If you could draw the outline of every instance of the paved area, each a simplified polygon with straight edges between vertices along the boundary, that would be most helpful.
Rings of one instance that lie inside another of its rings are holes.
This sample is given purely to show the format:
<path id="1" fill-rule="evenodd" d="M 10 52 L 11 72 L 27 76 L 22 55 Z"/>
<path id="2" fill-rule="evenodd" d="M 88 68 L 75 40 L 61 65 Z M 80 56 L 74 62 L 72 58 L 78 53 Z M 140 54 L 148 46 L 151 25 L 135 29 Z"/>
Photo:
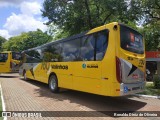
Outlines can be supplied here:
<path id="1" fill-rule="evenodd" d="M 160 100 L 158 99 L 132 96 L 116 98 L 95 95 L 81 92 L 68 90 L 66 91 L 62 91 L 58 94 L 52 94 L 48 88 L 48 85 L 35 81 L 31 80 L 27 81 L 20 79 L 18 74 L 1 74 L 0 76 L 0 80 L 2 88 L 4 100 L 6 108 L 6 111 L 62 111 L 61 113 L 65 114 L 66 112 L 63 111 L 81 111 L 79 112 L 75 112 L 81 114 L 81 112 L 86 113 L 88 117 L 54 117 L 34 118 L 16 117 L 8 118 L 8 120 L 13 120 L 15 119 L 20 120 L 24 119 L 33 120 L 47 119 L 48 120 L 55 120 L 59 119 L 62 120 L 66 119 L 66 120 L 70 119 L 79 120 L 96 120 L 101 119 L 99 120 L 111 119 L 115 119 L 115 118 L 104 114 L 103 111 L 160 111 Z M 129 119 L 138 119 L 136 120 L 143 119 L 151 120 L 160 119 L 157 117 L 130 117 Z M 116 117 L 116 120 L 117 119 L 128 120 L 128 118 L 129 117 Z M 48 113 L 48 115 L 52 115 L 52 113 Z M 96 111 L 94 112 L 89 112 L 91 111 Z M 97 115 L 98 117 L 93 117 Z"/>

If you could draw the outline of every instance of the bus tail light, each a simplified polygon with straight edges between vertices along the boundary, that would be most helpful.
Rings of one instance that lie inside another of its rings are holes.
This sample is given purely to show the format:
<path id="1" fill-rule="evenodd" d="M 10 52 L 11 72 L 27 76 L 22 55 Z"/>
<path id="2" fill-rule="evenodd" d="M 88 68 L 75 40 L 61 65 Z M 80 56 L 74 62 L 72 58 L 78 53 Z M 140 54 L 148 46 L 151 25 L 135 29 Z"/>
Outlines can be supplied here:
<path id="1" fill-rule="evenodd" d="M 121 62 L 119 58 L 117 56 L 116 59 L 116 74 L 117 80 L 120 84 L 122 81 L 122 73 Z"/>

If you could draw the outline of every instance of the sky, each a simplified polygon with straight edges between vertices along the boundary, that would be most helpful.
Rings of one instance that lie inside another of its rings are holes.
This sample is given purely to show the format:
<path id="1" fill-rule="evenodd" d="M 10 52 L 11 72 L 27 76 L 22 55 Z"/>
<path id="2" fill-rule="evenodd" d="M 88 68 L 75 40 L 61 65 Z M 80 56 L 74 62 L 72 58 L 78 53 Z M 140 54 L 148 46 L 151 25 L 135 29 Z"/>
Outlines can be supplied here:
<path id="1" fill-rule="evenodd" d="M 19 35 L 23 32 L 34 31 L 34 30 L 41 29 L 42 31 L 46 31 L 47 30 L 47 26 L 43 24 L 47 21 L 47 18 L 44 18 L 40 15 L 42 14 L 41 9 L 42 11 L 42 5 L 44 0 L 0 0 L 0 36 L 1 36 L 7 39 L 13 36 Z"/>

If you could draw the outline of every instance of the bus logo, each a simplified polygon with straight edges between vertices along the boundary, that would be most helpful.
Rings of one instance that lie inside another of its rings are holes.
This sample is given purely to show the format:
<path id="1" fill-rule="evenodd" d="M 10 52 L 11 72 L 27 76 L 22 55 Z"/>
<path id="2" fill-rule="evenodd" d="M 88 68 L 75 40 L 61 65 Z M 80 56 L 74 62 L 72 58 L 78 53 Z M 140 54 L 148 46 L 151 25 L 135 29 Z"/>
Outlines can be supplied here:
<path id="1" fill-rule="evenodd" d="M 124 93 L 127 93 L 128 91 L 128 87 L 126 85 L 124 88 Z"/>
<path id="2" fill-rule="evenodd" d="M 82 68 L 86 69 L 84 68 L 86 68 L 86 64 L 84 64 L 86 63 L 82 64 Z"/>

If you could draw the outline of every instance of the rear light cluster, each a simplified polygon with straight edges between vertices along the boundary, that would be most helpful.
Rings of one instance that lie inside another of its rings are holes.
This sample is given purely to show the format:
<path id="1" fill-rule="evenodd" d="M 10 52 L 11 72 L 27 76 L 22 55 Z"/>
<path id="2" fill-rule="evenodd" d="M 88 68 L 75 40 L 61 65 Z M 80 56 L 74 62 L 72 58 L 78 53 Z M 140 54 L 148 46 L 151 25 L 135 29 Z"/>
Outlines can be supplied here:
<path id="1" fill-rule="evenodd" d="M 120 84 L 122 81 L 122 71 L 121 62 L 119 58 L 117 56 L 116 59 L 116 74 L 117 80 Z"/>

